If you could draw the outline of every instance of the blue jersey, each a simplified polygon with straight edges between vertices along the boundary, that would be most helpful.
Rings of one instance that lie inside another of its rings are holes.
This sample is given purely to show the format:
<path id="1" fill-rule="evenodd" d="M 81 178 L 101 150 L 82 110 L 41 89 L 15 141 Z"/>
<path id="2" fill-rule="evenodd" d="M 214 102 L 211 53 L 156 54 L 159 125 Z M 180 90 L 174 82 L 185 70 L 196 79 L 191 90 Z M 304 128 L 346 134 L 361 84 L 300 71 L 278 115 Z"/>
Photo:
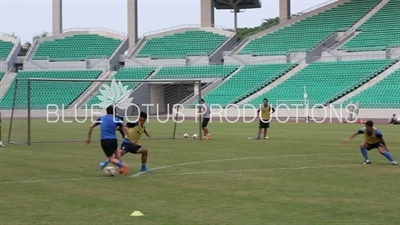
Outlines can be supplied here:
<path id="1" fill-rule="evenodd" d="M 116 132 L 116 128 L 118 127 L 122 128 L 123 126 L 123 121 L 118 118 L 117 118 L 112 115 L 105 115 L 98 118 L 97 123 L 100 127 L 101 139 L 117 139 Z"/>
<path id="2" fill-rule="evenodd" d="M 116 117 L 122 121 L 124 121 L 124 120 L 123 116 L 117 114 Z"/>

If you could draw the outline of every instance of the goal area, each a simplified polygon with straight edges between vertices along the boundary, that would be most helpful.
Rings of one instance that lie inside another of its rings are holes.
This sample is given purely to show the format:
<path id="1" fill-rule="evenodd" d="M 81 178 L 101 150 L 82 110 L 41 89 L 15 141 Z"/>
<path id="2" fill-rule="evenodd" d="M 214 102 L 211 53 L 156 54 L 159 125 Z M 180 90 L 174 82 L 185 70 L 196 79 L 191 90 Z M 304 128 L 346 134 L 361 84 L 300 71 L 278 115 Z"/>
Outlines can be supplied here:
<path id="1" fill-rule="evenodd" d="M 184 139 L 183 134 L 187 133 L 191 136 L 197 134 L 198 138 L 189 140 L 202 140 L 202 132 L 201 125 L 202 115 L 197 110 L 197 105 L 201 98 L 201 80 L 187 79 L 148 79 L 144 80 L 114 79 L 58 79 L 36 78 L 15 79 L 9 89 L 9 104 L 2 110 L 10 110 L 11 118 L 8 139 L 8 143 L 13 144 L 30 145 L 34 143 L 55 142 L 82 142 L 86 139 L 89 125 L 102 115 L 106 114 L 105 108 L 111 105 L 116 106 L 116 113 L 124 118 L 125 122 L 132 122 L 138 119 L 140 112 L 145 112 L 148 116 L 145 126 L 150 136 L 142 135 L 142 139 Z M 95 128 L 92 135 L 93 140 L 100 140 L 100 129 Z M 117 130 L 116 134 L 120 141 L 123 137 Z"/>

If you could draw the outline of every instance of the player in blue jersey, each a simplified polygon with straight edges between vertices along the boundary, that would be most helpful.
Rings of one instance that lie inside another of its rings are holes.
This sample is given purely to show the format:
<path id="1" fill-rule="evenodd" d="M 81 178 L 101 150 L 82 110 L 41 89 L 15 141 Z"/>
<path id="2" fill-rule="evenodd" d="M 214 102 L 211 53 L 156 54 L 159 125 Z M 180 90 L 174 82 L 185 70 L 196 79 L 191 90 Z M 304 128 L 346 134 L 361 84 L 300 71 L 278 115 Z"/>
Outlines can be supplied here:
<path id="1" fill-rule="evenodd" d="M 116 110 L 115 112 L 115 117 L 124 122 L 124 117 L 118 114 Z M 117 129 L 121 135 L 123 139 L 124 137 L 125 139 L 125 134 L 123 130 L 119 127 L 117 127 Z"/>
<path id="2" fill-rule="evenodd" d="M 118 127 L 124 131 L 129 136 L 127 128 L 121 120 L 115 117 L 114 112 L 114 106 L 109 106 L 106 110 L 107 114 L 100 117 L 97 121 L 93 123 L 89 126 L 88 135 L 86 140 L 86 144 L 91 144 L 91 136 L 92 132 L 95 127 L 100 126 L 101 146 L 103 150 L 109 161 L 120 168 L 119 173 L 129 174 L 129 166 L 121 161 L 119 160 L 118 151 L 117 152 L 118 147 L 118 143 L 116 133 L 116 128 Z"/>
<path id="3" fill-rule="evenodd" d="M 360 129 L 349 137 L 344 140 L 345 144 L 349 142 L 358 135 L 361 134 L 364 136 L 364 142 L 360 145 L 360 149 L 365 161 L 364 160 L 364 164 L 371 164 L 371 163 L 368 156 L 368 151 L 377 148 L 380 154 L 386 157 L 393 165 L 397 165 L 397 163 L 394 159 L 389 152 L 389 151 L 383 138 L 383 135 L 381 131 L 377 128 L 373 126 L 373 121 L 367 121 L 364 127 Z"/>

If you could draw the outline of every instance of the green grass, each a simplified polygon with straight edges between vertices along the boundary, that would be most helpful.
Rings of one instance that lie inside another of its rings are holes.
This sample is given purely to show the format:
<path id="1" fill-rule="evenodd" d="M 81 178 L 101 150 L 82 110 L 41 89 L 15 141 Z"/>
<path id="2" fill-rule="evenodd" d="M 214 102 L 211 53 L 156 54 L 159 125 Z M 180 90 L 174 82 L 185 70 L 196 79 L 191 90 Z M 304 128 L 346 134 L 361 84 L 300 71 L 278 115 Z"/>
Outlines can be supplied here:
<path id="1" fill-rule="evenodd" d="M 135 177 L 117 176 L 110 179 L 97 169 L 99 163 L 104 157 L 97 140 L 87 147 L 81 142 L 35 143 L 31 146 L 8 145 L 0 150 L 0 224 L 15 225 L 19 224 L 62 225 L 106 225 L 110 224 L 161 225 L 258 225 L 290 224 L 309 225 L 331 224 L 394 225 L 400 223 L 400 167 L 393 166 L 375 150 L 370 151 L 371 165 L 362 165 L 363 160 L 358 148 L 361 137 L 347 145 L 340 144 L 342 140 L 361 126 L 356 124 L 283 124 L 273 123 L 269 132 L 270 139 L 265 141 L 248 140 L 248 136 L 254 136 L 258 123 L 246 124 L 211 123 L 209 127 L 213 136 L 210 141 L 178 140 L 153 140 L 145 138 L 140 142 L 150 150 L 148 168 L 196 162 L 196 163 L 155 170 L 145 175 Z M 72 140 L 84 139 L 88 124 L 46 124 L 36 119 L 32 125 L 32 140 L 57 139 L 61 137 Z M 400 126 L 379 125 L 395 158 L 400 161 Z M 168 136 L 173 130 L 172 124 L 157 124 L 153 122 L 146 126 L 155 137 Z M 198 126 L 191 121 L 178 125 L 178 135 L 198 133 Z M 139 156 L 128 155 L 123 158 L 130 165 L 132 174 L 137 173 L 140 167 Z M 26 127 L 21 122 L 16 129 L 19 139 L 25 137 Z M 145 217 L 130 217 L 131 212 L 139 209 Z M 3 121 L 3 140 L 9 125 L 8 121 Z"/>

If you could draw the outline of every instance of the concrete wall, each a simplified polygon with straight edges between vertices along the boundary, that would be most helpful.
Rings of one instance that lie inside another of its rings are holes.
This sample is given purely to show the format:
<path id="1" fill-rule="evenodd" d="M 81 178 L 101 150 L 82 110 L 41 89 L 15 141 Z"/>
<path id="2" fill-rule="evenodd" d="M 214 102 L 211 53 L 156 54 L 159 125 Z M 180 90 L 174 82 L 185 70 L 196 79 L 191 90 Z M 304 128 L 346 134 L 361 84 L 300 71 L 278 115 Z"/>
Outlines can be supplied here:
<path id="1" fill-rule="evenodd" d="M 358 60 L 371 60 L 388 59 L 393 57 L 389 54 L 384 51 L 366 52 L 354 52 L 350 53 L 339 51 L 331 51 L 329 55 L 329 53 L 324 53 L 323 57 L 316 59 L 319 61 L 337 61 Z M 397 57 L 399 57 L 398 54 Z"/>
<path id="2" fill-rule="evenodd" d="M 87 69 L 87 63 L 86 61 L 66 62 L 50 62 L 47 60 L 36 60 L 32 61 L 24 61 L 24 62 L 23 66 L 24 70 L 76 70 Z M 105 68 L 104 65 L 103 68 Z"/>
<path id="3" fill-rule="evenodd" d="M 125 64 L 125 66 L 153 66 L 160 67 L 168 64 L 169 65 L 186 65 L 186 59 L 175 59 L 157 60 L 152 60 L 149 58 L 133 58 L 129 59 L 126 59 Z"/>
<path id="4" fill-rule="evenodd" d="M 124 54 L 128 49 L 129 47 L 129 39 L 127 38 L 126 37 L 123 41 L 113 54 L 113 55 L 110 56 L 109 61 L 109 65 L 112 69 L 113 70 L 118 70 L 120 66 L 119 67 L 119 62 L 124 61 L 124 58 L 121 60 L 121 56 L 123 57 L 125 57 Z"/>
<path id="5" fill-rule="evenodd" d="M 15 44 L 18 44 L 16 43 L 20 42 L 19 38 L 16 38 L 8 34 L 0 32 L 0 39 L 7 42 L 11 42 Z"/>

